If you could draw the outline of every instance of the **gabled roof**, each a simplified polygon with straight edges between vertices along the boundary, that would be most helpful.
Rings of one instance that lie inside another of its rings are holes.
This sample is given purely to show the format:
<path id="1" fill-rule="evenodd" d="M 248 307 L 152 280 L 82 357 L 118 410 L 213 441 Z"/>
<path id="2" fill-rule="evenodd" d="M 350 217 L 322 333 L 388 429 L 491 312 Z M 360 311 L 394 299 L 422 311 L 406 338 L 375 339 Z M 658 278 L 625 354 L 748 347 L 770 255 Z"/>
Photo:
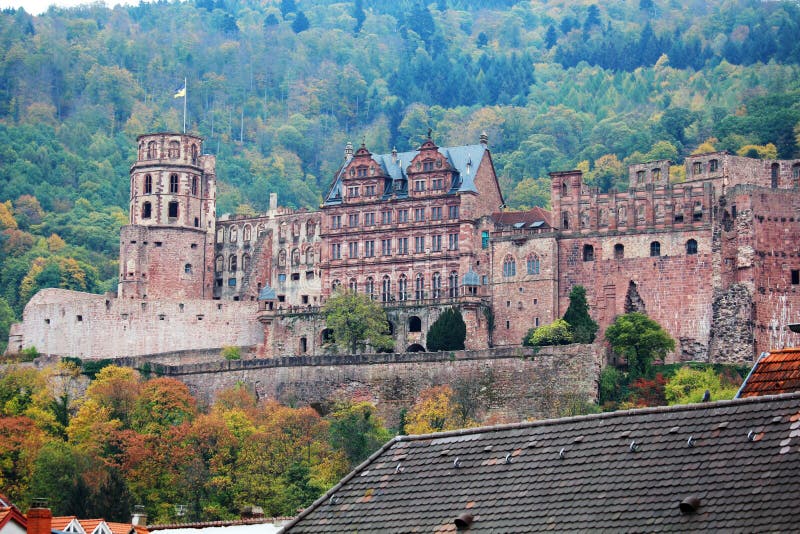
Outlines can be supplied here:
<path id="1" fill-rule="evenodd" d="M 25 517 L 14 505 L 0 505 L 0 532 L 9 522 L 16 522 L 24 531 L 26 528 L 27 522 Z M 0 503 L 6 504 L 1 499 Z"/>
<path id="2" fill-rule="evenodd" d="M 550 227 L 550 212 L 540 207 L 535 207 L 526 211 L 494 212 L 491 216 L 493 221 L 497 224 L 503 226 L 509 226 L 517 228 L 533 228 Z M 521 224 L 524 226 L 516 226 Z"/>
<path id="3" fill-rule="evenodd" d="M 473 520 L 467 532 L 610 531 L 795 531 L 800 519 L 800 393 L 681 406 L 653 408 L 416 436 L 397 436 L 290 523 L 285 532 L 455 532 L 455 519 Z M 680 511 L 684 501 L 687 513 Z"/>
<path id="4" fill-rule="evenodd" d="M 455 185 L 449 192 L 478 192 L 474 181 L 475 175 L 483 159 L 484 154 L 487 150 L 486 146 L 482 144 L 451 147 L 438 147 L 438 152 L 445 157 L 452 170 L 456 171 L 459 177 Z M 381 154 L 372 154 L 371 157 L 381 166 L 384 175 L 388 176 L 392 182 L 392 187 L 387 187 L 385 198 L 394 194 L 399 198 L 406 197 L 408 192 L 406 171 L 411 162 L 421 152 L 418 150 L 399 153 Z M 340 204 L 341 200 L 343 178 L 349 159 L 337 173 L 334 181 L 324 198 L 324 205 Z"/>
<path id="5" fill-rule="evenodd" d="M 787 348 L 787 349 L 772 351 L 758 360 L 737 394 L 737 398 L 749 397 L 763 395 L 773 395 L 800 391 L 800 348 Z"/>

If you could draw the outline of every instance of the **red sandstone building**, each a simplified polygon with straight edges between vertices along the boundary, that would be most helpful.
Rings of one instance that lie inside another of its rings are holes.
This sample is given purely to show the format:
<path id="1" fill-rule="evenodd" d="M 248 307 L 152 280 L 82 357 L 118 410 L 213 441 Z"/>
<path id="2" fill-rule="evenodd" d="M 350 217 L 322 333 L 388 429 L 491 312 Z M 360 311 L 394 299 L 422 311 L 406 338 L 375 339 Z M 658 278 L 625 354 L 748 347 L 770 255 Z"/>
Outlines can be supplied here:
<path id="1" fill-rule="evenodd" d="M 445 308 L 458 305 L 468 325 L 467 348 L 519 345 L 526 331 L 563 315 L 573 285 L 585 286 L 592 314 L 604 329 L 618 314 L 640 309 L 662 324 L 678 342 L 673 359 L 747 362 L 762 351 L 789 343 L 783 325 L 796 320 L 800 282 L 800 160 L 766 162 L 720 153 L 691 156 L 685 160 L 686 180 L 678 184 L 669 181 L 670 162 L 660 161 L 631 166 L 629 190 L 602 193 L 583 184 L 580 170 L 551 173 L 551 211 L 506 212 L 485 135 L 476 146 L 438 147 L 430 137 L 416 151 L 373 155 L 364 144 L 355 152 L 350 145 L 318 212 L 279 208 L 273 194 L 268 212 L 255 217 L 215 216 L 216 179 L 213 156 L 202 155 L 200 137 L 168 133 L 140 136 L 137 161 L 131 167 L 130 225 L 122 228 L 118 295 L 98 296 L 45 289 L 27 306 L 23 323 L 13 328 L 9 349 L 33 346 L 46 353 L 102 357 L 217 348 L 223 345 L 252 346 L 263 357 L 325 353 L 325 326 L 319 308 L 337 287 L 368 294 L 386 307 L 397 351 L 424 350 L 426 330 Z"/>

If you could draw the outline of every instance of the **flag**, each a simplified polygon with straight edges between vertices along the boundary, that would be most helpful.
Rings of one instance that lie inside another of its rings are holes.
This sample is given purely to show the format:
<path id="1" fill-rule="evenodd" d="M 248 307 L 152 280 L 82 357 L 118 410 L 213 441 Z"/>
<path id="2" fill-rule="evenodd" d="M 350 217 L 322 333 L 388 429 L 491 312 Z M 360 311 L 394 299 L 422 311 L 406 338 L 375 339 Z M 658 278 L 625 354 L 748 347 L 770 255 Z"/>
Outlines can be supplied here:
<path id="1" fill-rule="evenodd" d="M 176 92 L 174 95 L 174 98 L 178 98 L 185 97 L 186 95 L 186 84 L 184 83 Z"/>

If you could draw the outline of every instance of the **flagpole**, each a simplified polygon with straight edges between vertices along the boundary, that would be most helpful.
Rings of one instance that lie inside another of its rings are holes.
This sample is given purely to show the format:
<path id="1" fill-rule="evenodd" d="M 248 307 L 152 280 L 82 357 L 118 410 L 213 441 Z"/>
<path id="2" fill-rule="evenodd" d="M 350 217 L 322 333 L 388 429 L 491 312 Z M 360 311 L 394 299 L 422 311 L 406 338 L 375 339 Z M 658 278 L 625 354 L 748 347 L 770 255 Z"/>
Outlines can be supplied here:
<path id="1" fill-rule="evenodd" d="M 183 132 L 185 135 L 186 131 L 186 121 L 187 99 L 187 93 L 188 89 L 187 84 L 187 79 L 185 76 L 184 83 L 184 99 L 183 122 Z"/>

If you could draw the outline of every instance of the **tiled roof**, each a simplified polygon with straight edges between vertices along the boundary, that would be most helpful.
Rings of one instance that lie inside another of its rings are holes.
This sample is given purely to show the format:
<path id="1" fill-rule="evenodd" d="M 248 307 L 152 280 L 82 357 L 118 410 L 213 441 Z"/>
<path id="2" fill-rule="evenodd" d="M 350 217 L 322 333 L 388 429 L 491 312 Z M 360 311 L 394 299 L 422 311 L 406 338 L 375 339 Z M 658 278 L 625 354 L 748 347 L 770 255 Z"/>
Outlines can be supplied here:
<path id="1" fill-rule="evenodd" d="M 680 531 L 796 531 L 800 515 L 800 393 L 681 406 L 653 408 L 427 435 L 396 437 L 289 524 L 285 532 L 456 532 L 455 519 L 467 513 L 474 519 L 467 532 Z M 679 503 L 693 496 L 700 499 L 696 512 L 681 513 Z"/>
<path id="2" fill-rule="evenodd" d="M 524 223 L 527 227 L 539 221 L 544 221 L 545 226 L 550 227 L 550 212 L 539 207 L 535 207 L 526 211 L 496 212 L 492 214 L 492 219 L 498 224 L 505 226 L 512 226 L 519 223 Z"/>
<path id="3" fill-rule="evenodd" d="M 800 391 L 800 348 L 790 348 L 771 352 L 759 359 L 737 395 L 740 398 L 764 395 L 773 395 Z"/>
<path id="4" fill-rule="evenodd" d="M 11 521 L 14 521 L 24 529 L 25 529 L 26 525 L 26 519 L 15 507 L 11 506 L 2 506 L 0 509 L 0 531 L 7 524 Z"/>
<path id="5" fill-rule="evenodd" d="M 105 522 L 109 529 L 113 534 L 129 534 L 134 530 L 134 526 L 129 523 Z"/>
<path id="6" fill-rule="evenodd" d="M 58 516 L 52 518 L 51 523 L 51 528 L 54 530 L 58 530 L 62 531 L 77 517 L 73 516 Z"/>

